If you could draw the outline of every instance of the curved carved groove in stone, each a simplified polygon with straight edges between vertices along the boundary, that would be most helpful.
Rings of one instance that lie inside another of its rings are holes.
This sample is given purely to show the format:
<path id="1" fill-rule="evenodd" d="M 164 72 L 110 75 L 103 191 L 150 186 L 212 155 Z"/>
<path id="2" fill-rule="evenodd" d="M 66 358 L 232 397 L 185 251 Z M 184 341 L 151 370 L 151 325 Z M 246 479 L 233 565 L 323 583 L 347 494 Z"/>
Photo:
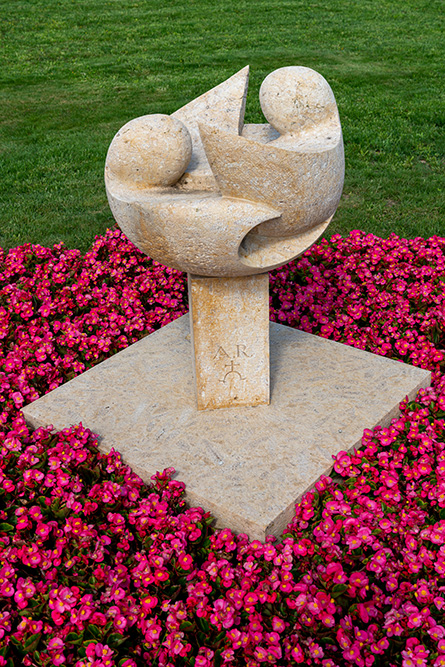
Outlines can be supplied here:
<path id="1" fill-rule="evenodd" d="M 264 223 L 259 225 L 249 232 L 243 240 L 239 249 L 239 260 L 245 265 L 262 271 L 271 270 L 271 267 L 276 268 L 294 259 L 316 242 L 329 225 L 331 219 L 313 228 L 294 237 L 281 238 L 262 236 L 258 231 Z"/>
<path id="2" fill-rule="evenodd" d="M 108 200 L 114 216 L 119 222 L 122 230 L 140 250 L 155 260 L 174 268 L 194 274 L 212 276 L 241 276 L 265 272 L 267 268 L 249 265 L 240 259 L 239 250 L 242 242 L 252 229 L 264 222 L 276 219 L 279 213 L 270 207 L 259 203 L 225 197 L 216 193 L 194 192 L 185 192 L 171 188 L 161 188 L 148 190 L 134 198 L 123 189 L 107 187 Z"/>
<path id="3" fill-rule="evenodd" d="M 265 144 L 270 142 L 280 137 L 279 132 L 273 128 L 270 124 L 264 123 L 266 124 L 245 124 L 240 134 L 247 139 L 253 140 Z"/>
<path id="4" fill-rule="evenodd" d="M 249 76 L 249 66 L 246 66 L 227 80 L 187 104 L 172 114 L 172 117 L 180 121 L 187 127 L 192 139 L 193 150 L 190 162 L 177 186 L 187 189 L 199 189 L 214 190 L 218 189 L 207 159 L 201 140 L 198 128 L 198 122 L 215 125 L 232 134 L 240 134 L 243 124 Z"/>

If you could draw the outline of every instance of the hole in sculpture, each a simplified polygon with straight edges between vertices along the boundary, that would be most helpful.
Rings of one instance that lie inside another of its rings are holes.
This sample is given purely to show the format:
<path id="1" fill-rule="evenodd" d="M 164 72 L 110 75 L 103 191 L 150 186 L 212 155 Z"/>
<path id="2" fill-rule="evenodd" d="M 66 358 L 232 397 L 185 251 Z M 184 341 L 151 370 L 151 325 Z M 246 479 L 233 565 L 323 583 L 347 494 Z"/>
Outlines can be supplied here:
<path id="1" fill-rule="evenodd" d="M 290 261 L 300 254 L 314 243 L 327 227 L 331 219 L 328 220 L 310 229 L 291 237 L 267 237 L 258 233 L 258 229 L 259 225 L 248 232 L 241 242 L 238 249 L 238 256 L 241 263 L 252 268 L 270 270 L 278 266 Z"/>

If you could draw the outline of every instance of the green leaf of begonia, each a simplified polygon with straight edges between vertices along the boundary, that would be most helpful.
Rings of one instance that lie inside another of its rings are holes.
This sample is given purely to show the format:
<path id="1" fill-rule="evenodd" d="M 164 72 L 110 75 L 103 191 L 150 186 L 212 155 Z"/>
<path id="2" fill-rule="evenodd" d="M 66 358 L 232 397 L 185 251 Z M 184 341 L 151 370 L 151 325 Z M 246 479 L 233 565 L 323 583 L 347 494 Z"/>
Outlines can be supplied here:
<path id="1" fill-rule="evenodd" d="M 30 652 L 34 651 L 37 647 L 39 643 L 41 637 L 41 633 L 37 633 L 39 634 L 34 634 L 32 635 L 25 641 L 24 646 L 26 652 Z"/>
<path id="2" fill-rule="evenodd" d="M 348 588 L 349 587 L 345 584 L 335 584 L 332 588 L 332 589 L 331 593 L 332 597 L 336 598 L 343 594 Z"/>
<path id="3" fill-rule="evenodd" d="M 123 644 L 128 638 L 127 636 L 119 634 L 120 633 L 111 633 L 106 639 L 106 643 L 111 647 L 115 648 Z"/>
<path id="4" fill-rule="evenodd" d="M 0 531 L 6 532 L 10 532 L 14 530 L 14 526 L 9 523 L 3 522 L 4 523 L 0 523 Z"/>
<path id="5" fill-rule="evenodd" d="M 332 637 L 328 636 L 324 636 L 320 637 L 320 642 L 323 644 L 330 644 L 335 645 L 336 643 L 334 639 Z"/>
<path id="6" fill-rule="evenodd" d="M 41 652 L 37 650 L 35 650 L 32 655 L 33 655 L 33 658 L 37 666 L 38 665 L 42 665 L 41 657 Z"/>
<path id="7" fill-rule="evenodd" d="M 196 628 L 195 624 L 189 621 L 185 621 L 181 623 L 180 627 L 180 631 L 184 631 L 186 632 L 194 630 Z"/>
<path id="8" fill-rule="evenodd" d="M 23 645 L 16 637 L 12 636 L 11 637 L 11 644 L 13 644 L 21 653 L 25 653 L 26 652 Z"/>
<path id="9" fill-rule="evenodd" d="M 203 632 L 207 634 L 209 630 L 209 624 L 207 620 L 203 618 L 199 617 L 198 616 L 196 620 L 198 625 L 202 631 Z"/>
<path id="10" fill-rule="evenodd" d="M 204 633 L 200 631 L 198 631 L 196 635 L 197 639 L 200 644 L 201 645 L 205 645 L 208 640 L 207 635 Z"/>
<path id="11" fill-rule="evenodd" d="M 215 639 L 215 645 L 217 645 L 226 638 L 226 630 L 224 630 L 218 634 Z"/>
<path id="12" fill-rule="evenodd" d="M 100 639 L 102 637 L 102 633 L 98 626 L 90 624 L 86 629 L 84 633 L 88 633 L 94 640 Z M 84 644 L 85 646 L 85 641 Z"/>

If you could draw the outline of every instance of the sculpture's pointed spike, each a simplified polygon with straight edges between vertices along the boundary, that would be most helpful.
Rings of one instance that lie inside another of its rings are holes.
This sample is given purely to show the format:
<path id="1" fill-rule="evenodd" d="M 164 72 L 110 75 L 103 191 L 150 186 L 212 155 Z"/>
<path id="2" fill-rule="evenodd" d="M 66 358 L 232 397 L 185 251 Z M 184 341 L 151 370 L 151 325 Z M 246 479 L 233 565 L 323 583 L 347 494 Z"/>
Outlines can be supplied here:
<path id="1" fill-rule="evenodd" d="M 249 75 L 249 66 L 246 66 L 228 79 L 190 102 L 171 115 L 185 124 L 190 133 L 193 144 L 193 154 L 187 172 L 209 170 L 208 164 L 199 134 L 198 123 L 202 122 L 206 124 L 215 125 L 229 133 L 239 135 L 243 126 L 245 108 Z"/>
<path id="2" fill-rule="evenodd" d="M 249 66 L 246 66 L 226 80 L 188 103 L 171 115 L 185 124 L 194 123 L 201 121 L 212 124 L 216 124 L 221 128 L 221 122 L 225 131 L 232 131 L 236 129 L 238 135 L 241 131 L 244 119 L 245 103 L 247 94 L 249 75 Z"/>

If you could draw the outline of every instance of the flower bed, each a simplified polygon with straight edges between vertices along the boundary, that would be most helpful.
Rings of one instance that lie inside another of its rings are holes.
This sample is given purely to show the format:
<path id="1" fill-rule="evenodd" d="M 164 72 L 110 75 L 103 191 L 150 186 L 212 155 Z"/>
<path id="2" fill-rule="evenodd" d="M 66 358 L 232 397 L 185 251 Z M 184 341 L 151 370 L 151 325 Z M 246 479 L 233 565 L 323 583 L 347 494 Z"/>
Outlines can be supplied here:
<path id="1" fill-rule="evenodd" d="M 400 415 L 389 428 L 364 431 L 362 449 L 352 454 L 341 453 L 335 458 L 334 477 L 322 479 L 301 501 L 281 543 L 270 537 L 265 544 L 212 527 L 212 516 L 184 503 L 184 484 L 172 478 L 173 468 L 156 474 L 149 488 L 123 463 L 118 454 L 100 455 L 94 435 L 82 425 L 57 433 L 42 429 L 29 432 L 19 408 L 188 310 L 184 276 L 142 256 L 116 229 L 97 239 L 86 256 L 58 245 L 51 249 L 27 245 L 0 257 L 1 416 L 0 563 L 0 665 L 75 665 L 79 667 L 132 667 L 146 665 L 243 666 L 304 664 L 331 667 L 374 665 L 413 667 L 445 665 L 445 375 L 445 239 L 381 239 L 358 232 L 319 243 L 294 262 L 271 274 L 271 318 L 294 327 L 433 370 L 432 388 L 421 390 L 413 403 L 402 402 Z"/>

